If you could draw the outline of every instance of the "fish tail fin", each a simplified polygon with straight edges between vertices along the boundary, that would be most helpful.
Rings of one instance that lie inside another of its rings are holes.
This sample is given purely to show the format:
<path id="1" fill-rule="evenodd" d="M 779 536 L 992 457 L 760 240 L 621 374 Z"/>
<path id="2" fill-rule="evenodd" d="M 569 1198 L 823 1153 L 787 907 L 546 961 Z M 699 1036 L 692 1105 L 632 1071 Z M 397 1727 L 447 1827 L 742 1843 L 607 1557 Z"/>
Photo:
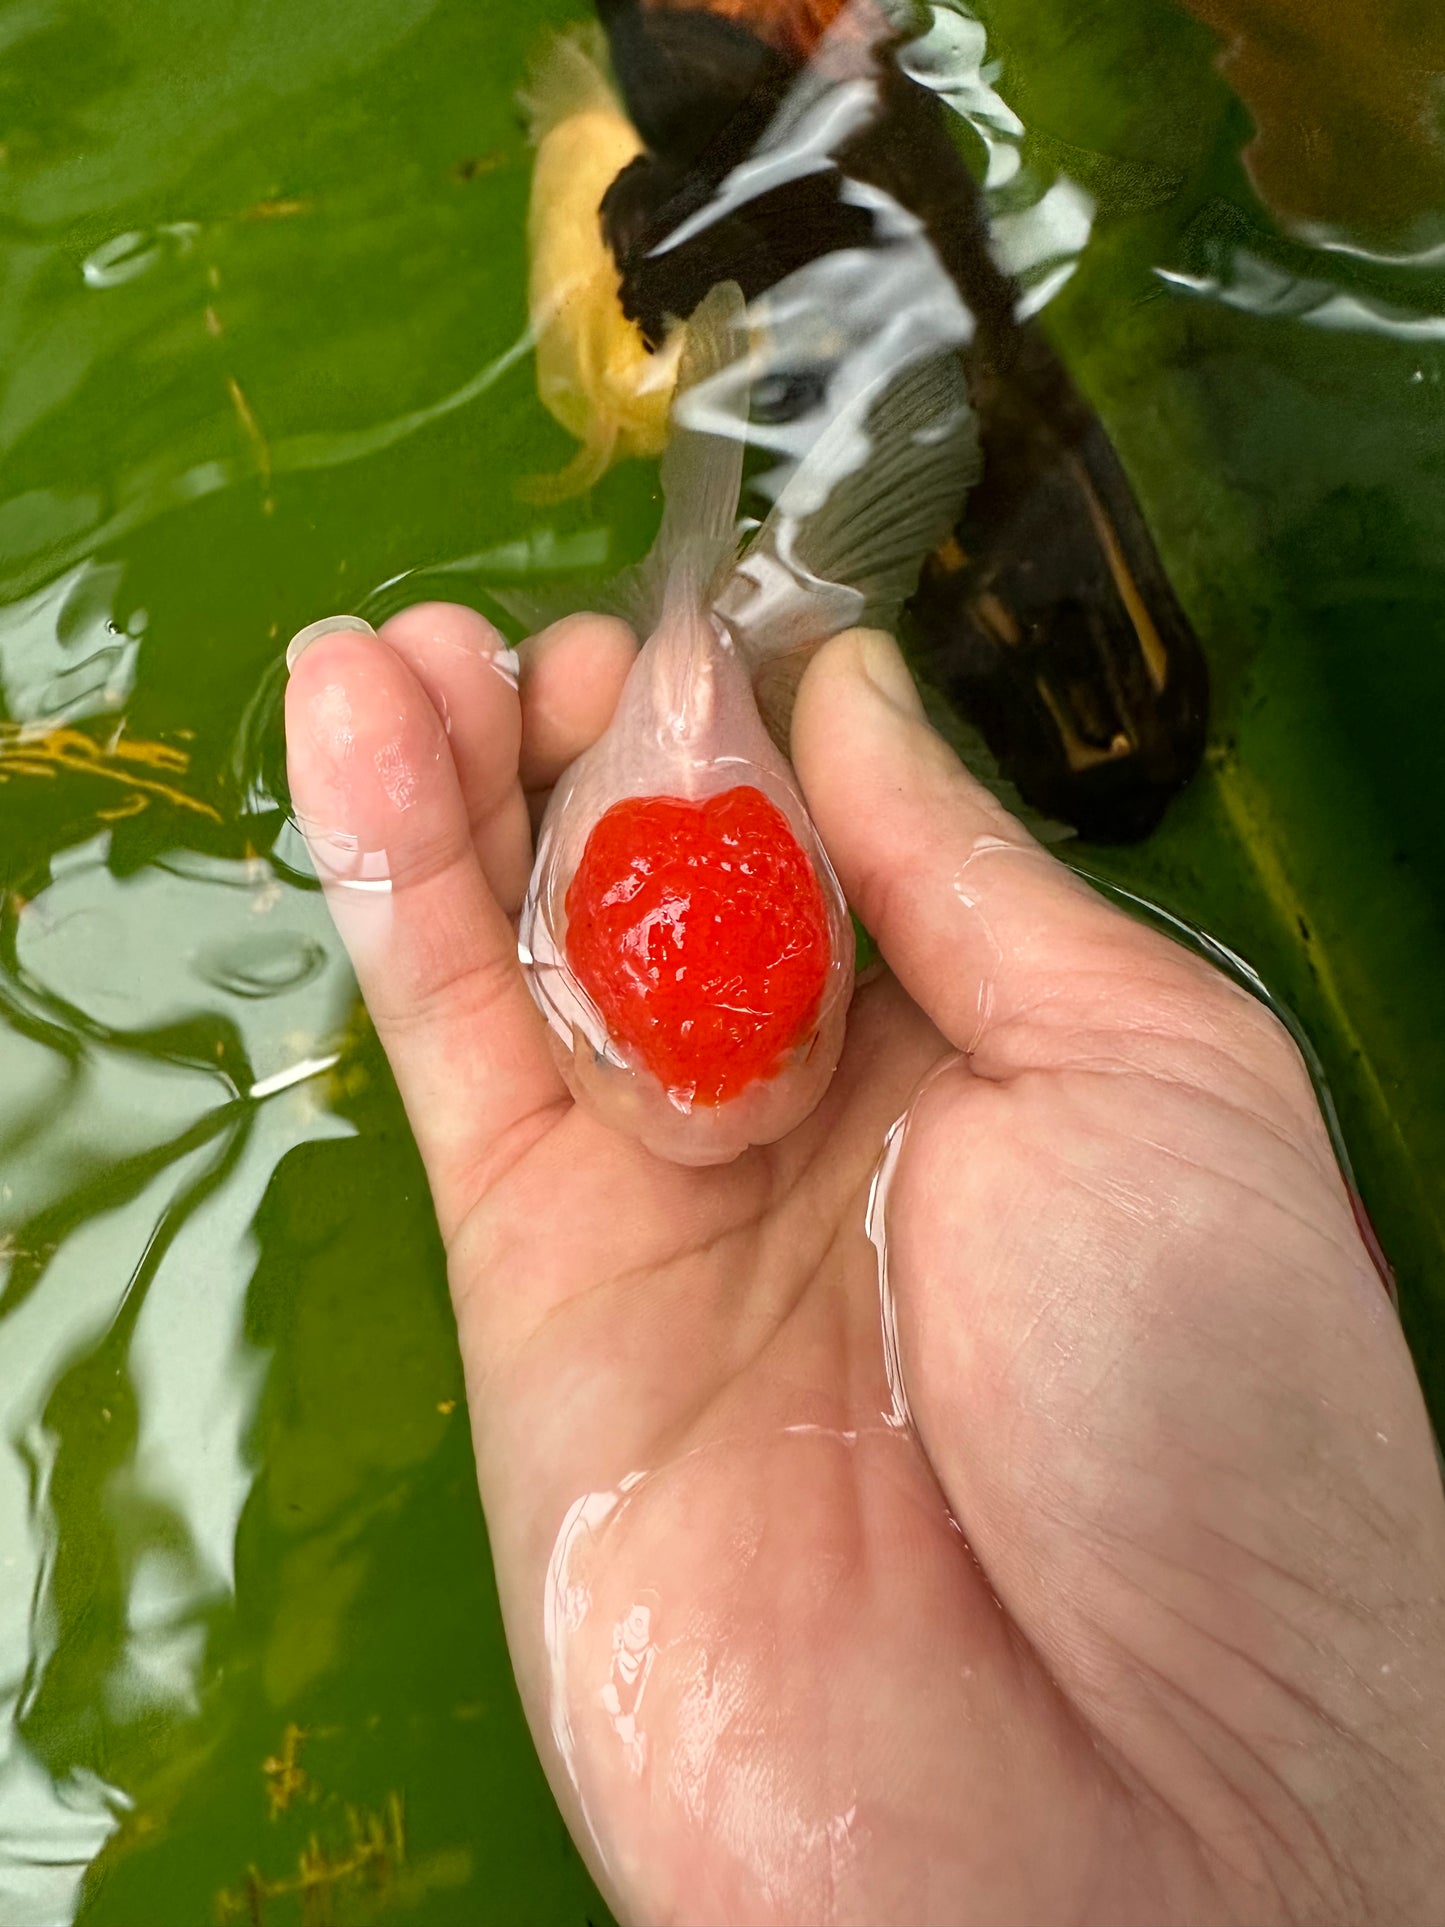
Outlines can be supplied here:
<path id="1" fill-rule="evenodd" d="M 753 676 L 755 697 L 762 720 L 774 745 L 785 755 L 791 755 L 791 722 L 801 681 L 814 652 L 806 648 L 797 648 L 768 658 L 754 668 Z"/>
<path id="2" fill-rule="evenodd" d="M 982 460 L 959 355 L 951 351 L 919 360 L 865 388 L 833 416 L 787 481 L 714 606 L 751 658 L 769 729 L 785 738 L 793 697 L 810 653 L 828 637 L 854 625 L 893 628 L 925 558 L 948 536 Z"/>
<path id="3" fill-rule="evenodd" d="M 745 306 L 740 288 L 729 282 L 717 285 L 687 321 L 670 439 L 661 459 L 660 476 L 665 508 L 658 536 L 643 568 L 654 577 L 654 597 L 665 598 L 669 581 L 680 574 L 691 578 L 694 591 L 708 594 L 714 586 L 710 578 L 736 555 L 738 518 L 748 420 Z M 661 606 L 648 611 L 655 620 Z"/>
<path id="4" fill-rule="evenodd" d="M 671 435 L 659 465 L 664 507 L 659 533 L 647 557 L 602 591 L 604 607 L 625 617 L 644 638 L 658 628 L 670 597 L 682 604 L 709 603 L 722 574 L 735 560 L 748 405 L 745 305 L 736 284 L 724 283 L 715 288 L 686 324 Z"/>

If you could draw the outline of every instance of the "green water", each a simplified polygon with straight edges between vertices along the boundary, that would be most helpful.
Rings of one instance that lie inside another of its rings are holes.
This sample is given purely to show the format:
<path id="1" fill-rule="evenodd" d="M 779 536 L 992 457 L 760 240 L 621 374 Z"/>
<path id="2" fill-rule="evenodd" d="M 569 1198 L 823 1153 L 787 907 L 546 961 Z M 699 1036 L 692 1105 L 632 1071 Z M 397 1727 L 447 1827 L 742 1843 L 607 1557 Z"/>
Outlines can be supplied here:
<path id="1" fill-rule="evenodd" d="M 559 0 L 0 0 L 0 717 L 69 719 L 80 736 L 0 750 L 0 1927 L 201 1927 L 214 1920 L 554 1924 L 606 1918 L 552 1806 L 511 1685 L 473 1477 L 440 1253 L 415 1150 L 319 901 L 292 874 L 274 795 L 276 662 L 297 626 L 340 608 L 386 611 L 421 593 L 469 594 L 558 557 L 597 572 L 641 549 L 657 516 L 652 472 L 632 466 L 560 511 L 525 506 L 515 478 L 564 463 L 571 444 L 539 410 L 521 338 L 527 156 L 512 95 L 539 34 L 581 11 Z M 1252 122 L 1214 66 L 1215 38 L 1164 0 L 992 0 L 981 12 L 1038 181 L 1066 169 L 1098 203 L 1091 239 L 1046 317 L 1115 435 L 1213 665 L 1217 705 L 1211 766 L 1147 846 L 1074 857 L 1232 945 L 1298 1016 L 1321 1059 L 1438 1417 L 1444 1412 L 1445 766 L 1445 273 L 1306 248 L 1263 208 L 1239 160 Z M 1243 253 L 1356 298 L 1343 326 L 1247 311 L 1153 270 L 1219 281 Z"/>

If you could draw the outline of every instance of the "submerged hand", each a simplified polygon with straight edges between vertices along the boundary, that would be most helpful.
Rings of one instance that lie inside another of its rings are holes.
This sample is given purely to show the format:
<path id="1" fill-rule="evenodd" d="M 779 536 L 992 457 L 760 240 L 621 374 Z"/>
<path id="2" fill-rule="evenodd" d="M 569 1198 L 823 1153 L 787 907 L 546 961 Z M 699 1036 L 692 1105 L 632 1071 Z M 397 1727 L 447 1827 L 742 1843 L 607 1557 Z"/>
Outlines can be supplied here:
<path id="1" fill-rule="evenodd" d="M 517 693 L 493 631 L 471 613 L 437 605 L 312 645 L 291 676 L 287 725 L 294 795 L 424 1154 L 449 1255 L 480 1477 L 514 1661 L 535 1736 L 573 1832 L 625 1918 L 706 1922 L 1422 1920 L 1439 1917 L 1445 1832 L 1445 1510 L 1421 1398 L 1390 1305 L 1365 1251 L 1300 1057 L 1266 1010 L 1199 961 L 1115 911 L 1027 839 L 928 730 L 892 644 L 857 634 L 825 647 L 803 682 L 794 757 L 824 844 L 891 969 L 856 995 L 843 1064 L 819 1112 L 786 1141 L 711 1172 L 666 1166 L 571 1106 L 516 963 L 512 923 L 531 866 L 529 807 L 607 720 L 634 644 L 616 623 L 578 618 L 540 639 Z M 863 1227 L 884 1136 L 927 1074 L 897 1148 L 880 1216 L 908 1424 L 898 1423 L 880 1335 L 877 1255 Z"/>

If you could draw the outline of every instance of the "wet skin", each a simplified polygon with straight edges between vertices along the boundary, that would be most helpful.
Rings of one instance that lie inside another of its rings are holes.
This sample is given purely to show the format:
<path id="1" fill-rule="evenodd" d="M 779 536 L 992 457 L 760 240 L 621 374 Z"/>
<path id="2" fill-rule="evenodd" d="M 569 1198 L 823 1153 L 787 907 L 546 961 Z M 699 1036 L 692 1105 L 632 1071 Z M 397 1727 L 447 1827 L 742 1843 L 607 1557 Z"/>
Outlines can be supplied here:
<path id="1" fill-rule="evenodd" d="M 512 923 L 531 865 L 531 824 L 551 782 L 606 723 L 635 644 L 615 622 L 573 618 L 524 650 L 520 697 L 481 618 L 436 604 L 397 616 L 377 638 L 335 634 L 312 644 L 292 673 L 286 715 L 294 796 L 425 1157 L 449 1259 L 483 1494 L 513 1657 L 535 1735 L 568 1821 L 622 1918 L 640 1921 L 1422 1921 L 1445 1918 L 1445 1508 L 1421 1397 L 1389 1301 L 1363 1244 L 1298 1052 L 1270 1014 L 1207 966 L 1104 904 L 998 809 L 927 727 L 892 643 L 856 633 L 826 646 L 803 680 L 793 756 L 824 844 L 891 969 L 857 994 L 843 1063 L 819 1111 L 786 1141 L 709 1172 L 668 1167 L 572 1108 L 516 963 Z M 893 1424 L 865 1205 L 886 1132 L 931 1071 L 903 1138 L 883 1217 L 910 1427 Z M 391 891 L 347 888 L 354 847 L 384 854 Z"/>

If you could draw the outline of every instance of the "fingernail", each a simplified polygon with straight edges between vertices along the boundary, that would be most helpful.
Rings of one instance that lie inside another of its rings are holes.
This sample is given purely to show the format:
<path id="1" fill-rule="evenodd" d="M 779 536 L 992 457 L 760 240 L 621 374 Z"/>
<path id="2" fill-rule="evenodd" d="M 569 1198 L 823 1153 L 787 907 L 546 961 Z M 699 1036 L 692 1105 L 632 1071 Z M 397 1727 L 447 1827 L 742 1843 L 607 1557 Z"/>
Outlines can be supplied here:
<path id="1" fill-rule="evenodd" d="M 891 707 L 913 720 L 925 720 L 926 713 L 914 679 L 896 643 L 883 631 L 863 630 L 858 633 L 857 643 L 861 667 L 867 680 Z"/>
<path id="2" fill-rule="evenodd" d="M 339 615 L 319 620 L 300 630 L 291 640 L 287 647 L 285 656 L 288 673 L 294 672 L 297 663 L 306 650 L 319 639 L 332 633 L 352 632 L 375 636 L 376 632 L 370 623 L 359 617 L 351 615 Z"/>

